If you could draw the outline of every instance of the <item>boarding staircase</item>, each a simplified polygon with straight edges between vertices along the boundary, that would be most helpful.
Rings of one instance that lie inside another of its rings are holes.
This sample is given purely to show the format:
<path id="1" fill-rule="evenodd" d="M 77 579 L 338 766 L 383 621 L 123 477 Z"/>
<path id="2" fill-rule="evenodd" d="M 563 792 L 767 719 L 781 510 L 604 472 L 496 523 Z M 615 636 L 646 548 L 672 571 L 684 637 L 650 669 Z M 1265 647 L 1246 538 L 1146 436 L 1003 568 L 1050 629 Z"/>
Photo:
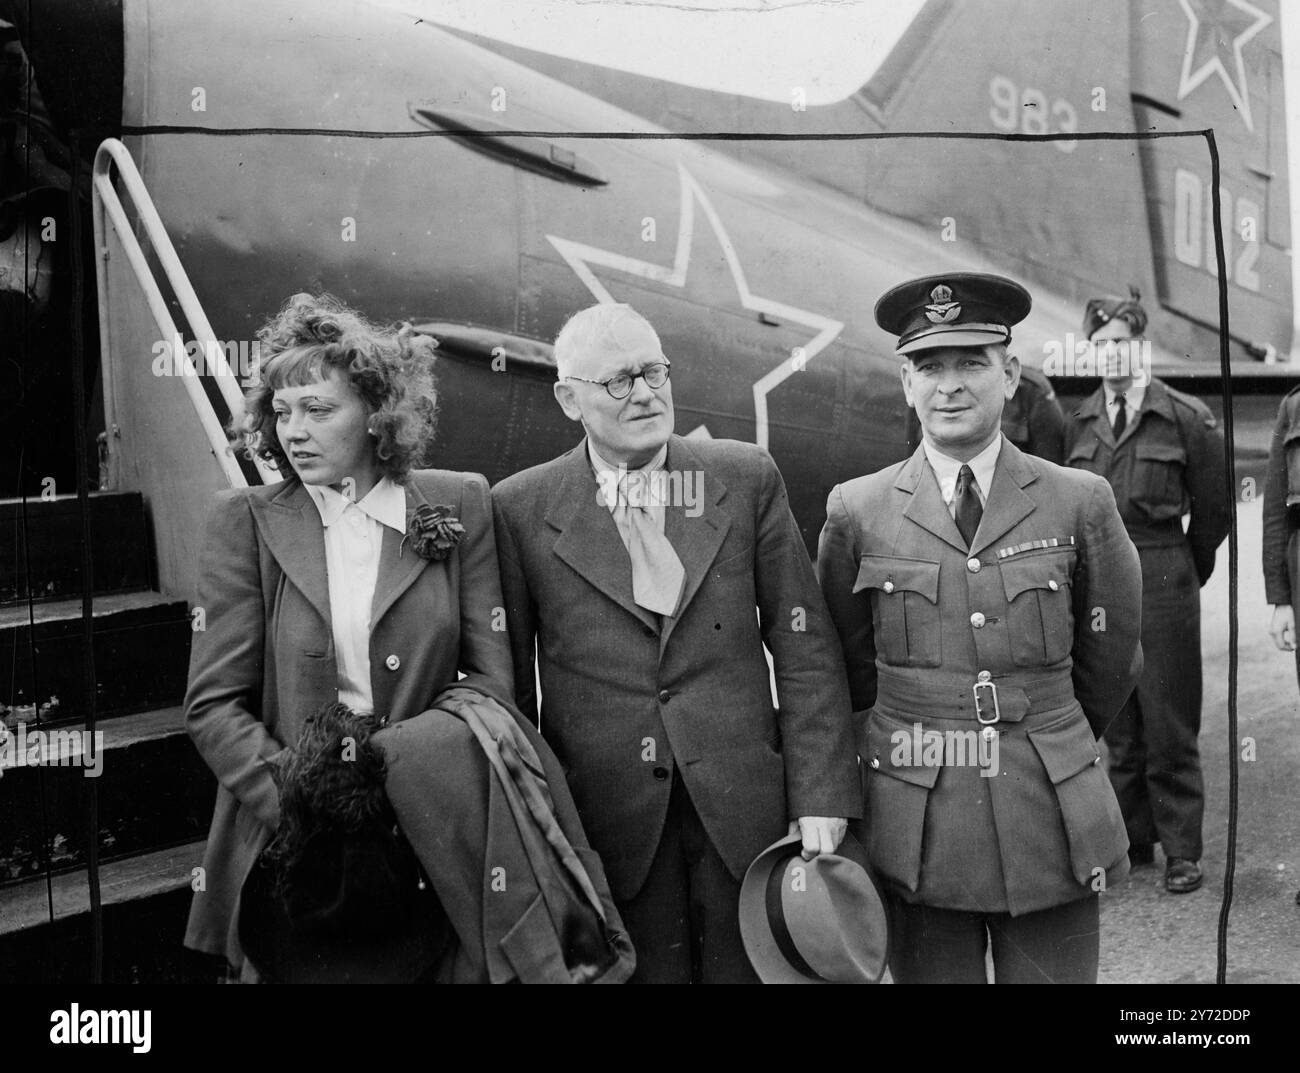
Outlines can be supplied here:
<path id="1" fill-rule="evenodd" d="M 0 501 L 0 715 L 12 740 L 0 767 L 0 984 L 85 982 L 91 980 L 94 924 L 102 935 L 104 982 L 171 982 L 217 978 L 217 966 L 181 948 L 181 937 L 214 801 L 215 781 L 185 733 L 182 710 L 192 626 L 197 543 L 204 509 L 217 489 L 257 482 L 274 474 L 231 452 L 225 429 L 239 408 L 240 391 L 125 145 L 109 139 L 96 154 L 93 188 L 105 425 L 100 490 L 85 497 L 55 494 Z M 190 376 L 157 377 L 149 369 L 155 340 L 195 340 L 212 356 Z M 93 698 L 84 679 L 87 652 L 93 653 Z M 44 763 L 30 764 L 32 744 L 45 750 Z M 97 877 L 99 905 L 92 910 L 92 869 Z M 89 628 L 82 608 L 89 593 Z"/>

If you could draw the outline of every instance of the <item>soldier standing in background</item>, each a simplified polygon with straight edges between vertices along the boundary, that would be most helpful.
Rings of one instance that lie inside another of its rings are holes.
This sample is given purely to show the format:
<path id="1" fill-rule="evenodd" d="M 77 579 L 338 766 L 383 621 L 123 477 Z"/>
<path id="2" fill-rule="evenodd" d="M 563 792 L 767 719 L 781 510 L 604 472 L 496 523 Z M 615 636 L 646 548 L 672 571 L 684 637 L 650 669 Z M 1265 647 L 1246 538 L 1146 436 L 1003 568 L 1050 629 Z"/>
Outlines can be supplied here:
<path id="1" fill-rule="evenodd" d="M 1197 740 L 1201 721 L 1202 686 L 1199 591 L 1214 569 L 1217 548 L 1228 532 L 1229 520 L 1223 437 L 1206 405 L 1151 378 L 1140 348 L 1147 318 L 1135 291 L 1131 297 L 1095 299 L 1085 308 L 1084 332 L 1104 348 L 1098 363 L 1107 373 L 1101 387 L 1072 414 L 1067 431 L 1067 465 L 1107 477 L 1143 567 L 1142 640 L 1145 662 L 1141 681 L 1106 735 L 1110 751 L 1110 776 L 1124 813 L 1133 865 L 1154 863 L 1154 843 L 1159 840 L 1166 857 L 1165 888 L 1172 893 L 1188 893 L 1200 888 L 1204 795 Z M 1184 533 L 1182 516 L 1192 516 Z"/>

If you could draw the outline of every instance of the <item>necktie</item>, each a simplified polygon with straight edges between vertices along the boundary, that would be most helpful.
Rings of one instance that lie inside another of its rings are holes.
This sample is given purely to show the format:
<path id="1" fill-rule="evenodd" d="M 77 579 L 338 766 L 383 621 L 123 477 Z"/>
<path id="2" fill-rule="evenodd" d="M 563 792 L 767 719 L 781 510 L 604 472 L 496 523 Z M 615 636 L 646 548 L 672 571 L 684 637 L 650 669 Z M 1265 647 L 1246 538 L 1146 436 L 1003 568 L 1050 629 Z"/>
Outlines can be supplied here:
<path id="1" fill-rule="evenodd" d="M 1124 394 L 1117 394 L 1116 398 L 1117 412 L 1113 427 L 1115 437 L 1117 441 L 1123 433 L 1127 425 L 1126 402 Z"/>
<path id="2" fill-rule="evenodd" d="M 672 616 L 677 609 L 685 578 L 685 571 L 671 544 L 655 523 L 646 502 L 648 497 L 642 475 L 638 473 L 629 473 L 620 484 L 620 495 L 616 510 L 624 511 L 628 524 L 628 550 L 632 567 L 634 601 L 639 606 L 661 615 Z"/>
<path id="3" fill-rule="evenodd" d="M 961 465 L 954 490 L 955 521 L 962 536 L 970 548 L 979 525 L 982 513 L 978 490 L 973 473 L 968 465 Z"/>

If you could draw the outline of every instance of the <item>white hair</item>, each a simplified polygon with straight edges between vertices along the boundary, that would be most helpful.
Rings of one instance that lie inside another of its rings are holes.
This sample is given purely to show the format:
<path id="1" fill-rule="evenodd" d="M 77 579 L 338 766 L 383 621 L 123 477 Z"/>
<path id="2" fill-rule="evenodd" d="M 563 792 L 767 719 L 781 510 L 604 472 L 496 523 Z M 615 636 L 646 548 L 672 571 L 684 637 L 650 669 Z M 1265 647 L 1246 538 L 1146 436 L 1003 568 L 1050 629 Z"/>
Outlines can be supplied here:
<path id="1" fill-rule="evenodd" d="M 647 320 L 629 305 L 621 303 L 600 303 L 579 311 L 568 319 L 556 337 L 554 348 L 557 376 L 561 379 L 572 374 L 572 370 L 580 358 L 593 353 L 629 350 L 621 330 L 632 324 L 639 324 L 658 341 L 657 334 Z"/>

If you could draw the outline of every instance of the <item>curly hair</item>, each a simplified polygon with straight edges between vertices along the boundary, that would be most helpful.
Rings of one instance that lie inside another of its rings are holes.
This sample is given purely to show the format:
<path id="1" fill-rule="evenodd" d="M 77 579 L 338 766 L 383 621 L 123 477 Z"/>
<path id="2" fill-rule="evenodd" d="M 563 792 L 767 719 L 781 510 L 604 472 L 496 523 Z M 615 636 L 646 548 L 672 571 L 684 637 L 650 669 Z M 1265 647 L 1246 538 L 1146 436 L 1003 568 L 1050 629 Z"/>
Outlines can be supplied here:
<path id="1" fill-rule="evenodd" d="M 246 394 L 242 430 L 245 449 L 276 467 L 285 476 L 294 472 L 278 440 L 272 400 L 275 389 L 313 384 L 336 372 L 345 377 L 369 410 L 377 466 L 384 475 L 401 482 L 411 469 L 427 463 L 435 429 L 437 398 L 433 371 L 435 340 L 416 332 L 408 322 L 389 328 L 378 327 L 328 293 L 294 295 L 259 331 L 256 361 Z"/>
<path id="2" fill-rule="evenodd" d="M 369 739 L 381 726 L 373 714 L 356 713 L 341 702 L 327 703 L 308 717 L 295 746 L 284 760 L 270 769 L 280 794 L 281 819 L 275 835 L 266 852 L 269 859 L 279 866 L 281 876 L 295 870 L 311 836 L 324 829 L 352 835 L 374 821 L 386 825 L 394 822 L 384 789 L 386 763 L 382 749 Z"/>

